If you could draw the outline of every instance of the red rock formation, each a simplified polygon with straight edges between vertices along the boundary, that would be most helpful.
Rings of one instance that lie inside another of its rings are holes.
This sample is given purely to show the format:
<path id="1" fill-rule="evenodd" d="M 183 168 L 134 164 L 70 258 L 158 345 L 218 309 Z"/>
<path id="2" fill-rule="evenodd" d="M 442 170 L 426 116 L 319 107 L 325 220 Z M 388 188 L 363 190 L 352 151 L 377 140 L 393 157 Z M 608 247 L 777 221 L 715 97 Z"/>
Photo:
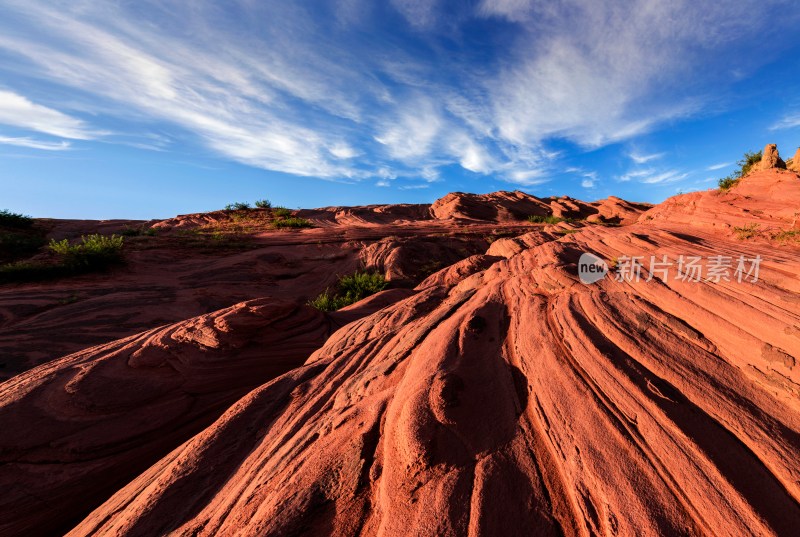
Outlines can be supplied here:
<path id="1" fill-rule="evenodd" d="M 2 454 L 32 458 L 26 474 L 12 457 L 0 470 L 0 484 L 13 491 L 11 505 L 22 505 L 24 516 L 7 507 L 6 534 L 23 533 L 46 516 L 32 513 L 36 494 L 51 494 L 55 504 L 71 491 L 91 491 L 92 470 L 72 473 L 62 457 L 84 460 L 116 439 L 117 429 L 94 417 L 94 407 L 116 410 L 122 399 L 122 420 L 161 431 L 186 383 L 210 390 L 241 380 L 265 382 L 231 405 L 219 419 L 185 441 L 173 436 L 158 445 L 174 447 L 76 523 L 69 535 L 595 535 L 793 535 L 800 524 L 800 243 L 772 235 L 790 229 L 800 203 L 800 177 L 772 168 L 752 173 L 727 192 L 713 191 L 676 196 L 644 213 L 635 224 L 619 227 L 567 223 L 534 227 L 529 233 L 495 239 L 485 255 L 472 255 L 426 278 L 413 290 L 389 290 L 323 319 L 340 328 L 300 366 L 268 381 L 248 375 L 256 354 L 239 367 L 239 351 L 228 351 L 196 374 L 162 342 L 153 358 L 114 357 L 117 351 L 152 334 L 101 347 L 28 372 L 11 394 L 20 403 L 0 419 L 22 433 L 3 444 Z M 591 205 L 561 197 L 544 201 L 512 192 L 479 197 L 454 193 L 430 211 L 440 222 L 503 221 L 530 209 L 630 221 L 640 208 L 612 198 Z M 693 283 L 675 278 L 680 257 L 714 258 L 761 257 L 758 281 L 704 277 Z M 583 252 L 592 252 L 619 270 L 625 257 L 640 256 L 645 268 L 641 282 L 610 276 L 590 286 L 579 282 L 577 262 Z M 282 349 L 287 340 L 243 320 L 244 339 L 265 337 L 260 352 Z M 205 316 L 187 345 L 219 342 L 217 316 Z M 664 257 L 674 266 L 670 278 L 646 276 Z M 159 384 L 164 359 L 184 382 Z M 735 228 L 757 224 L 762 236 L 739 238 Z M 42 422 L 41 439 L 13 419 Z M 146 386 L 144 409 L 130 408 L 140 399 L 128 387 Z M 381 229 L 413 234 L 422 228 L 410 223 Z M 377 259 L 390 250 L 390 240 L 368 255 Z M 134 460 L 112 452 L 101 464 Z M 299 235 L 306 238 L 331 236 L 320 228 Z M 149 368 L 146 383 L 130 361 Z M 238 339 L 236 321 L 223 333 Z M 379 232 L 376 223 L 360 239 Z M 139 444 L 124 436 L 131 451 Z M 489 210 L 480 205 L 492 196 Z"/>
<path id="2" fill-rule="evenodd" d="M 362 249 L 360 255 L 363 266 L 368 270 L 376 270 L 384 274 L 387 281 L 402 284 L 415 284 L 431 274 L 468 256 L 485 252 L 488 243 L 484 236 L 458 236 L 454 233 L 442 236 L 425 238 L 415 237 L 389 237 L 368 245 Z"/>
<path id="3" fill-rule="evenodd" d="M 786 163 L 780 158 L 776 144 L 768 144 L 762 152 L 762 156 L 761 161 L 753 166 L 753 170 L 786 169 Z"/>
<path id="4" fill-rule="evenodd" d="M 787 169 L 800 173 L 800 148 L 798 148 L 793 158 L 789 159 L 786 163 L 787 165 Z"/>
<path id="5" fill-rule="evenodd" d="M 719 232 L 729 236 L 736 236 L 737 228 L 754 227 L 758 235 L 766 239 L 779 232 L 791 229 L 800 209 L 800 179 L 797 174 L 781 170 L 774 169 L 752 172 L 740 180 L 738 184 L 727 191 L 713 190 L 688 193 L 672 197 L 640 216 L 638 222 L 657 227 L 687 227 Z"/>
<path id="6" fill-rule="evenodd" d="M 513 192 L 497 192 L 483 195 L 467 194 L 458 192 L 449 194 L 438 200 L 431 207 L 431 212 L 437 219 L 450 219 L 507 222 L 523 220 L 532 215 L 542 216 L 551 215 L 564 218 L 579 219 L 586 219 L 597 222 L 632 222 L 639 214 L 651 205 L 626 202 L 616 197 L 589 203 L 563 196 L 559 198 L 538 198 L 519 191 Z"/>
<path id="7" fill-rule="evenodd" d="M 85 351 L 40 366 L 0 384 L 0 421 L 3 425 L 0 450 L 0 535 L 45 534 L 64 530 L 118 488 L 182 442 L 214 421 L 226 408 L 255 387 L 302 364 L 309 354 L 321 346 L 333 329 L 327 317 L 313 308 L 272 301 L 256 300 Z"/>
<path id="8" fill-rule="evenodd" d="M 231 407 L 218 421 L 162 458 L 75 527 L 70 535 L 261 535 L 265 534 L 454 535 L 600 534 L 619 535 L 791 535 L 800 524 L 800 372 L 799 247 L 738 240 L 714 226 L 680 224 L 681 215 L 696 208 L 672 202 L 679 223 L 662 228 L 656 226 L 665 207 L 653 208 L 651 218 L 624 228 L 590 226 L 546 242 L 519 240 L 500 257 L 474 256 L 423 281 L 417 293 L 339 330 L 301 367 L 262 386 Z M 759 281 L 618 280 L 610 277 L 590 286 L 578 282 L 576 262 L 582 252 L 592 252 L 609 261 L 631 255 L 676 261 L 679 256 L 762 256 Z M 774 219 L 782 218 L 786 185 L 780 172 L 758 172 L 739 185 L 756 207 L 774 203 Z M 722 209 L 725 194 L 704 193 L 693 201 Z M 734 209 L 708 216 L 722 222 L 746 209 L 743 202 Z"/>

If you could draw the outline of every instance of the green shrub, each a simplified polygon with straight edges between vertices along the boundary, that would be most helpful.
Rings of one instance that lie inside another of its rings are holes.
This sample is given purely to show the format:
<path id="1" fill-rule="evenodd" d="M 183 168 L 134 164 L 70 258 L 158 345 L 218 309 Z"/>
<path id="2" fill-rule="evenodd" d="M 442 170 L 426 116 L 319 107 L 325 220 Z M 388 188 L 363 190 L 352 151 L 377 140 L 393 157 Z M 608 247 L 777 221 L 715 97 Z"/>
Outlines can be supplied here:
<path id="1" fill-rule="evenodd" d="M 749 173 L 754 165 L 761 161 L 762 157 L 762 151 L 756 152 L 747 152 L 744 154 L 743 158 L 736 163 L 740 166 L 739 177 L 743 177 Z"/>
<path id="2" fill-rule="evenodd" d="M 283 207 L 277 207 L 272 210 L 274 216 L 280 218 L 285 218 L 291 216 L 292 212 L 290 209 Z"/>
<path id="3" fill-rule="evenodd" d="M 22 261 L 0 265 L 0 283 L 23 282 L 36 281 L 54 278 L 63 275 L 67 272 L 64 266 L 48 264 L 42 262 Z"/>
<path id="4" fill-rule="evenodd" d="M 0 232 L 0 259 L 18 258 L 22 256 L 33 254 L 47 242 L 41 234 L 6 232 Z"/>
<path id="5" fill-rule="evenodd" d="M 266 199 L 263 199 L 255 201 L 255 206 L 258 208 L 271 208 L 272 205 L 270 201 Z"/>
<path id="6" fill-rule="evenodd" d="M 335 292 L 326 290 L 307 304 L 322 311 L 334 311 L 350 305 L 385 289 L 388 283 L 381 273 L 357 272 L 351 275 L 340 277 L 337 283 Z"/>
<path id="7" fill-rule="evenodd" d="M 314 227 L 312 223 L 308 220 L 303 218 L 295 217 L 289 217 L 276 220 L 273 222 L 273 226 L 277 228 L 307 228 Z"/>
<path id="8" fill-rule="evenodd" d="M 5 209 L 0 211 L 0 226 L 16 228 L 30 228 L 34 222 L 33 218 L 19 213 L 13 213 Z"/>
<path id="9" fill-rule="evenodd" d="M 250 209 L 251 207 L 249 203 L 243 202 L 234 202 L 236 203 L 229 204 L 225 206 L 225 210 L 231 211 L 234 210 L 243 210 Z"/>
<path id="10" fill-rule="evenodd" d="M 96 234 L 81 237 L 81 242 L 71 245 L 67 239 L 60 241 L 51 240 L 49 246 L 50 250 L 62 257 L 62 262 L 64 266 L 72 270 L 80 271 L 93 270 L 101 270 L 122 261 L 122 249 L 124 240 L 122 236 L 113 235 L 107 236 Z"/>
<path id="11" fill-rule="evenodd" d="M 339 294 L 344 296 L 351 304 L 385 289 L 388 284 L 383 275 L 379 273 L 357 272 L 352 275 L 340 278 L 338 285 L 338 290 Z"/>
<path id="12" fill-rule="evenodd" d="M 724 178 L 719 179 L 718 185 L 721 190 L 727 190 L 738 184 L 741 178 L 736 178 L 732 176 L 729 176 Z"/>
<path id="13" fill-rule="evenodd" d="M 330 311 L 335 311 L 349 305 L 344 298 L 336 295 L 328 290 L 326 290 L 314 299 L 308 302 L 309 305 L 321 311 L 329 312 Z"/>
<path id="14" fill-rule="evenodd" d="M 800 241 L 800 230 L 785 230 L 777 233 L 772 236 L 773 240 L 784 241 Z"/>
<path id="15" fill-rule="evenodd" d="M 732 228 L 736 234 L 738 239 L 742 240 L 751 238 L 758 235 L 760 226 L 756 223 L 752 223 L 745 226 Z"/>
<path id="16" fill-rule="evenodd" d="M 115 235 L 107 236 L 96 234 L 82 237 L 80 243 L 72 244 L 66 239 L 59 241 L 51 240 L 48 247 L 58 258 L 58 262 L 30 261 L 20 261 L 0 265 L 0 283 L 34 281 L 61 277 L 93 271 L 102 270 L 122 261 L 122 255 L 123 237 Z"/>
<path id="17" fill-rule="evenodd" d="M 143 226 L 139 227 L 127 227 L 122 229 L 119 234 L 124 237 L 147 236 L 154 236 L 157 234 L 157 230 L 154 228 L 146 228 Z"/>
<path id="18" fill-rule="evenodd" d="M 552 215 L 528 215 L 528 221 L 532 223 L 536 223 L 555 224 L 562 222 L 566 222 L 570 221 L 570 219 L 559 217 Z"/>
<path id="19" fill-rule="evenodd" d="M 718 185 L 721 190 L 726 191 L 738 184 L 742 177 L 746 176 L 752 169 L 752 167 L 760 161 L 762 157 L 762 151 L 756 152 L 747 152 L 744 154 L 742 159 L 736 163 L 740 167 L 730 175 L 724 178 L 719 179 Z"/>

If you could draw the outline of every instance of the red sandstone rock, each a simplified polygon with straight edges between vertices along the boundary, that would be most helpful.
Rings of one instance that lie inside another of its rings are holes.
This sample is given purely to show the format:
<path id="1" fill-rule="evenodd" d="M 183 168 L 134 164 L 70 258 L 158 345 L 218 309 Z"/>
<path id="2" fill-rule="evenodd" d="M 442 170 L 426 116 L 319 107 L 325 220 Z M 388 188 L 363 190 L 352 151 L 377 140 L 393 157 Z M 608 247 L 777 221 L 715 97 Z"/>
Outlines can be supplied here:
<path id="1" fill-rule="evenodd" d="M 226 408 L 255 387 L 302 364 L 311 352 L 320 347 L 332 331 L 332 323 L 320 312 L 309 307 L 266 300 L 257 300 L 87 350 L 39 366 L 0 384 L 0 489 L 0 535 L 50 534 L 60 532 L 177 445 L 213 422 Z"/>
<path id="2" fill-rule="evenodd" d="M 75 524 L 69 535 L 652 535 L 793 535 L 800 524 L 800 243 L 775 237 L 792 226 L 800 203 L 800 178 L 794 173 L 772 169 L 753 172 L 728 192 L 710 191 L 676 196 L 642 214 L 636 224 L 614 227 L 577 223 L 539 226 L 493 241 L 485 255 L 471 255 L 427 277 L 412 290 L 392 289 L 331 315 L 312 314 L 308 335 L 301 324 L 286 339 L 236 308 L 163 329 L 175 344 L 152 332 L 95 348 L 34 369 L 0 385 L 10 403 L 0 423 L 19 433 L 3 443 L 3 455 L 40 461 L 47 470 L 23 472 L 15 459 L 0 468 L 0 481 L 12 492 L 5 533 L 20 535 L 48 517 L 36 494 L 51 494 L 55 505 L 71 491 L 92 491 L 93 469 L 73 473 L 71 465 L 103 453 L 98 470 L 134 460 L 148 439 L 157 439 L 161 457 L 126 483 L 108 487 L 103 504 L 74 522 L 55 510 L 47 520 Z M 433 205 L 425 222 L 390 223 L 410 209 L 366 209 L 331 218 L 317 230 L 270 235 L 287 247 L 347 234 L 356 253 L 389 271 L 406 271 L 403 262 L 386 262 L 405 241 L 386 236 L 421 234 L 438 256 L 432 233 L 469 225 L 476 235 L 488 235 L 487 222 L 511 222 L 526 211 L 629 223 L 642 208 L 615 198 L 589 204 L 566 198 L 542 200 L 513 192 L 482 196 L 451 194 Z M 590 286 L 579 282 L 576 265 L 582 252 L 592 252 L 613 265 L 626 256 L 641 256 L 646 269 L 663 256 L 675 264 L 680 256 L 761 256 L 759 281 L 617 281 L 612 275 Z M 209 393 L 244 380 L 260 384 L 191 438 L 168 434 L 164 421 L 189 430 L 193 421 L 175 410 L 184 393 Z M 273 379 L 247 372 L 259 366 L 257 358 L 302 342 L 329 326 L 342 326 L 300 365 Z M 122 436 L 126 449 L 106 452 L 120 433 L 97 415 L 100 411 L 158 434 Z M 181 349 L 212 348 L 212 362 L 181 357 Z M 158 352 L 114 354 L 152 340 Z M 736 228 L 758 224 L 756 237 L 737 238 Z M 360 218 L 364 227 L 336 224 L 350 218 Z M 340 211 L 319 210 L 319 223 Z M 227 341 L 263 343 L 242 347 Z"/>
<path id="3" fill-rule="evenodd" d="M 786 161 L 787 169 L 800 173 L 800 148 L 798 148 L 794 156 Z"/>
<path id="4" fill-rule="evenodd" d="M 768 144 L 763 151 L 761 161 L 752 167 L 755 170 L 786 169 L 786 163 L 780 158 L 776 144 Z"/>

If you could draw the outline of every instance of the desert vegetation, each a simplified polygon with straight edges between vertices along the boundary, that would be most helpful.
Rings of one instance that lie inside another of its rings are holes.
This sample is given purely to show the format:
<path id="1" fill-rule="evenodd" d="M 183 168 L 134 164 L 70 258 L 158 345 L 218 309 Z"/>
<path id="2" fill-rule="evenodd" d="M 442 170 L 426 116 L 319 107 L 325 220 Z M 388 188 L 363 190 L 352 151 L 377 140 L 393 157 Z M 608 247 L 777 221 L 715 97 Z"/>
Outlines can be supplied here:
<path id="1" fill-rule="evenodd" d="M 340 277 L 334 290 L 327 289 L 308 304 L 322 311 L 334 311 L 350 305 L 385 289 L 388 283 L 382 274 L 374 272 L 368 272 L 364 271 Z"/>
<path id="2" fill-rule="evenodd" d="M 126 227 L 119 232 L 120 235 L 124 237 L 152 236 L 156 236 L 158 231 L 154 228 L 149 228 L 142 226 L 137 227 Z"/>
<path id="3" fill-rule="evenodd" d="M 44 236 L 46 231 L 35 224 L 34 219 L 28 216 L 3 209 L 0 213 L 0 264 L 14 262 L 31 256 L 38 252 L 40 248 L 46 244 Z"/>
<path id="4" fill-rule="evenodd" d="M 758 235 L 760 226 L 756 223 L 752 223 L 744 226 L 738 227 L 734 227 L 733 229 L 738 239 L 743 240 L 749 239 L 754 237 Z"/>
<path id="5" fill-rule="evenodd" d="M 6 209 L 0 210 L 0 226 L 12 228 L 31 228 L 35 220 L 31 217 L 18 213 L 13 213 Z"/>
<path id="6" fill-rule="evenodd" d="M 113 235 L 109 236 L 93 234 L 81 237 L 80 241 L 73 243 L 66 239 L 59 241 L 51 240 L 48 246 L 51 258 L 16 261 L 0 266 L 0 283 L 20 282 L 42 280 L 92 272 L 104 271 L 115 265 L 122 263 L 123 259 L 122 249 L 124 240 L 122 236 Z"/>
<path id="7" fill-rule="evenodd" d="M 528 215 L 528 221 L 533 223 L 556 224 L 562 222 L 568 222 L 572 220 L 570 219 L 556 216 L 552 215 Z"/>
<path id="8" fill-rule="evenodd" d="M 82 236 L 79 242 L 72 244 L 66 239 L 59 241 L 52 240 L 47 247 L 61 258 L 61 263 L 67 268 L 80 271 L 89 270 L 101 270 L 122 262 L 122 249 L 124 240 L 122 236 L 114 235 L 108 236 L 97 234 Z"/>
<path id="9" fill-rule="evenodd" d="M 762 151 L 756 152 L 747 152 L 744 154 L 742 159 L 736 163 L 740 167 L 728 176 L 720 179 L 719 178 L 718 185 L 721 190 L 726 191 L 738 184 L 742 177 L 746 176 L 752 169 L 752 167 L 760 161 L 762 157 Z"/>
<path id="10" fill-rule="evenodd" d="M 272 222 L 273 227 L 278 228 L 309 228 L 314 227 L 311 221 L 304 218 L 294 217 L 284 217 L 282 218 L 278 218 Z"/>
<path id="11" fill-rule="evenodd" d="M 251 208 L 250 204 L 246 202 L 236 202 L 225 205 L 225 211 L 231 211 L 246 210 Z"/>
<path id="12" fill-rule="evenodd" d="M 771 239 L 783 242 L 800 242 L 800 229 L 794 229 L 790 230 L 784 230 L 774 234 Z"/>

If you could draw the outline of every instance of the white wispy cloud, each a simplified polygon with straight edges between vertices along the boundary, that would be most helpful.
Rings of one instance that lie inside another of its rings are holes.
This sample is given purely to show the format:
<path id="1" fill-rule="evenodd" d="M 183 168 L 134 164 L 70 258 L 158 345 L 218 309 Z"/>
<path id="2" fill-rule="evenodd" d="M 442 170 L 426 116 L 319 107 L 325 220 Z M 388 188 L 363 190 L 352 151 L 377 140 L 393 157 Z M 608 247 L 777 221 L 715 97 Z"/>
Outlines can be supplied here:
<path id="1" fill-rule="evenodd" d="M 666 153 L 642 154 L 632 152 L 628 155 L 636 164 L 644 164 L 648 162 L 662 158 Z"/>
<path id="2" fill-rule="evenodd" d="M 678 182 L 686 178 L 690 174 L 676 170 L 666 170 L 644 169 L 642 170 L 635 170 L 627 173 L 619 178 L 620 181 L 626 181 L 635 180 L 641 183 L 648 184 L 666 184 Z"/>
<path id="3" fill-rule="evenodd" d="M 706 168 L 707 171 L 714 171 L 722 169 L 731 165 L 732 165 L 732 163 L 726 162 L 724 163 L 719 163 L 711 165 Z"/>
<path id="4" fill-rule="evenodd" d="M 703 95 L 675 89 L 670 80 L 703 79 L 701 51 L 711 57 L 746 35 L 758 35 L 764 24 L 744 15 L 767 7 L 755 0 L 724 0 L 708 6 L 689 1 L 633 0 L 627 4 L 581 0 L 538 2 L 519 0 L 487 0 L 461 8 L 457 17 L 441 0 L 394 0 L 387 4 L 353 0 L 319 3 L 240 0 L 232 10 L 207 0 L 173 4 L 150 0 L 139 3 L 46 2 L 41 0 L 6 0 L 0 8 L 0 52 L 24 64 L 28 76 L 71 91 L 99 116 L 134 118 L 146 127 L 165 124 L 190 133 L 196 141 L 224 157 L 253 166 L 291 174 L 337 180 L 377 179 L 388 184 L 393 177 L 438 177 L 438 169 L 455 163 L 470 171 L 530 187 L 550 180 L 559 157 L 547 148 L 551 139 L 566 140 L 588 148 L 629 139 L 702 109 Z M 0 93 L 0 123 L 68 139 L 89 139 L 99 136 L 84 121 L 11 92 Z M 508 38 L 492 63 L 475 62 L 441 45 L 442 36 L 458 38 L 461 21 L 477 17 L 490 20 L 503 19 Z M 380 10 L 395 10 L 412 28 L 403 39 L 384 39 Z M 661 172 L 627 179 L 672 181 Z M 645 164 L 658 156 L 636 154 L 635 163 Z M 770 9 L 788 2 L 768 0 Z"/>
<path id="5" fill-rule="evenodd" d="M 39 140 L 26 137 L 10 137 L 0 136 L 0 144 L 49 151 L 62 151 L 71 149 L 71 145 L 68 141 L 52 142 Z"/>
<path id="6" fill-rule="evenodd" d="M 579 167 L 570 167 L 563 171 L 567 173 L 577 175 L 583 178 L 580 185 L 584 188 L 593 188 L 596 184 L 598 180 L 598 173 L 594 171 L 590 171 Z"/>
<path id="7" fill-rule="evenodd" d="M 800 111 L 786 116 L 772 125 L 769 130 L 780 130 L 793 128 L 800 127 Z"/>
<path id="8" fill-rule="evenodd" d="M 440 114 L 430 100 L 421 98 L 407 103 L 409 105 L 398 111 L 398 115 L 387 122 L 387 126 L 383 132 L 375 136 L 375 140 L 386 147 L 390 156 L 396 159 L 410 161 L 416 160 L 432 154 L 432 148 L 437 139 L 443 124 Z"/>
<path id="9" fill-rule="evenodd" d="M 0 124 L 6 125 L 68 139 L 88 140 L 96 137 L 98 133 L 93 133 L 84 121 L 70 116 L 59 111 L 33 102 L 26 97 L 10 91 L 0 90 Z"/>
<path id="10" fill-rule="evenodd" d="M 517 144 L 532 144 L 551 137 L 562 137 L 591 148 L 631 138 L 654 129 L 665 122 L 688 116 L 702 109 L 702 96 L 685 97 L 685 73 L 694 72 L 696 82 L 709 75 L 697 69 L 704 63 L 696 48 L 701 46 L 712 56 L 737 45 L 735 40 L 754 35 L 760 25 L 745 15 L 751 9 L 777 12 L 779 4 L 787 6 L 787 2 L 724 1 L 702 6 L 689 0 L 662 2 L 655 0 L 634 0 L 625 3 L 590 0 L 539 2 L 516 0 L 483 0 L 478 11 L 486 17 L 501 17 L 519 25 L 525 30 L 514 52 L 515 57 L 491 84 L 495 121 L 501 135 Z"/>

